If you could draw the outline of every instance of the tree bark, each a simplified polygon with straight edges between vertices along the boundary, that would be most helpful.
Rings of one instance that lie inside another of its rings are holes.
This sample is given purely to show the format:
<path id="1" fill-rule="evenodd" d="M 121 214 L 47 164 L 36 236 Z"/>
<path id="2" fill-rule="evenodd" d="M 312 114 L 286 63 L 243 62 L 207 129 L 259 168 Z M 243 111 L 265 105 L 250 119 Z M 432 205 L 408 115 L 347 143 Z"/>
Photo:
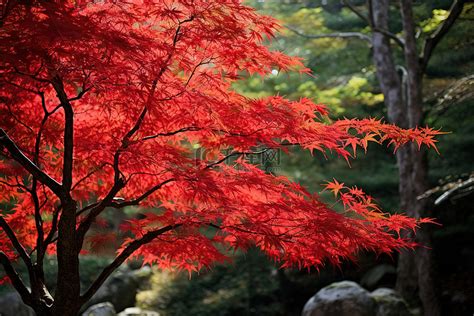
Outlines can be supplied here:
<path id="1" fill-rule="evenodd" d="M 415 25 L 412 8 L 412 0 L 400 0 L 400 4 L 405 43 L 404 52 L 406 71 L 406 105 L 408 116 L 408 127 L 413 128 L 420 126 L 423 122 L 422 97 L 422 84 L 423 74 L 417 49 Z M 410 270 L 414 270 L 413 260 L 416 268 L 419 291 L 419 296 L 422 302 L 425 315 L 436 316 L 442 314 L 434 280 L 434 269 L 431 251 L 426 248 L 431 246 L 430 233 L 425 227 L 417 231 L 417 239 L 423 245 L 414 252 L 405 252 L 401 254 L 398 265 L 399 271 L 405 274 Z M 403 161 L 404 164 L 411 164 L 411 173 L 408 180 L 411 184 L 411 191 L 400 197 L 410 205 L 406 210 L 408 214 L 413 217 L 429 216 L 426 210 L 429 206 L 426 199 L 418 199 L 427 189 L 427 159 L 425 150 L 419 150 L 415 144 L 410 144 L 407 160 Z M 407 280 L 399 277 L 397 284 L 399 288 L 403 287 Z"/>
<path id="2" fill-rule="evenodd" d="M 388 117 L 391 122 L 405 128 L 414 128 L 421 125 L 423 120 L 422 103 L 422 80 L 423 74 L 417 50 L 411 0 L 400 0 L 404 34 L 404 50 L 405 68 L 396 66 L 388 37 L 379 32 L 373 32 L 373 57 L 377 75 L 388 111 Z M 416 302 L 418 292 L 424 308 L 425 315 L 435 316 L 440 314 L 440 308 L 433 276 L 433 266 L 431 258 L 431 252 L 425 248 L 420 248 L 415 251 L 403 250 L 399 256 L 397 280 L 397 289 L 408 302 Z M 396 155 L 399 175 L 399 184 L 400 206 L 408 215 L 417 218 L 428 215 L 424 211 L 427 206 L 426 200 L 417 199 L 427 188 L 426 182 L 427 168 L 426 152 L 419 150 L 415 144 L 409 144 L 399 149 Z M 389 0 L 372 1 L 373 24 L 376 28 L 388 30 L 389 12 Z M 430 246 L 430 235 L 424 228 L 418 232 L 418 241 L 426 247 Z M 411 237 L 407 231 L 404 237 Z"/>
<path id="3" fill-rule="evenodd" d="M 377 76 L 384 98 L 385 105 L 387 106 L 388 118 L 392 123 L 405 128 L 409 127 L 407 109 L 404 100 L 404 90 L 406 77 L 403 72 L 400 77 L 394 61 L 393 54 L 389 39 L 379 32 L 373 32 L 373 57 Z M 413 206 L 411 202 L 412 183 L 410 180 L 412 172 L 412 167 L 409 161 L 410 153 L 410 147 L 404 146 L 398 150 L 396 155 L 399 177 L 400 208 L 409 211 Z M 403 261 L 398 270 L 398 280 L 402 280 L 397 284 L 397 288 L 406 299 L 416 297 L 417 289 L 417 274 L 415 269 L 406 269 L 406 267 L 415 267 L 414 259 L 407 250 L 403 250 L 400 254 L 400 262 Z M 389 0 L 372 1 L 372 9 L 374 26 L 388 30 L 389 12 Z"/>
<path id="4" fill-rule="evenodd" d="M 58 261 L 58 267 L 57 286 L 54 299 L 53 315 L 75 315 L 79 312 L 80 304 L 79 300 L 80 294 L 79 261 L 76 237 L 76 202 L 71 199 L 68 201 L 63 202 L 63 211 L 59 221 L 58 230 L 57 255 Z"/>

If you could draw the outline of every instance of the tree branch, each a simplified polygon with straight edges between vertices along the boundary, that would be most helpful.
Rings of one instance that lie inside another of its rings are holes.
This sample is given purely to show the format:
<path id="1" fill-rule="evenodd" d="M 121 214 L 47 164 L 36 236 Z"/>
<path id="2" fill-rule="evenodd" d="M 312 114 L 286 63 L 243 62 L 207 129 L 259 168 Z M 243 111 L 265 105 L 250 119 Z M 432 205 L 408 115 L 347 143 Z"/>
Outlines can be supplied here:
<path id="1" fill-rule="evenodd" d="M 114 183 L 111 189 L 105 198 L 94 207 L 91 210 L 84 221 L 79 225 L 77 238 L 78 248 L 78 252 L 82 247 L 83 242 L 87 232 L 97 216 L 108 206 L 110 206 L 115 196 L 126 184 L 119 167 L 121 154 L 131 143 L 131 139 L 139 129 L 148 111 L 148 107 L 150 106 L 154 99 L 158 83 L 160 79 L 168 68 L 175 51 L 175 49 L 180 37 L 180 31 L 183 23 L 191 22 L 194 18 L 192 15 L 190 18 L 180 21 L 174 33 L 172 41 L 172 49 L 168 54 L 165 59 L 162 66 L 152 81 L 149 94 L 141 112 L 132 128 L 126 133 L 122 139 L 121 144 L 115 153 L 113 159 L 114 179 Z M 78 212 L 83 214 L 83 211 Z"/>
<path id="2" fill-rule="evenodd" d="M 81 215 L 87 211 L 95 207 L 100 204 L 100 202 L 97 202 L 93 203 L 89 205 L 84 207 L 76 213 L 76 216 L 80 216 Z"/>
<path id="3" fill-rule="evenodd" d="M 364 15 L 359 11 L 347 0 L 343 0 L 343 2 L 349 9 L 350 10 L 355 14 L 362 20 L 368 24 L 371 28 L 373 26 L 372 22 L 369 18 Z"/>
<path id="4" fill-rule="evenodd" d="M 235 156 L 250 155 L 259 155 L 264 153 L 269 150 L 267 148 L 260 151 L 250 152 L 244 152 L 236 151 L 229 154 L 217 161 L 209 164 L 204 168 L 204 170 L 208 169 L 212 169 L 215 166 L 220 164 L 224 162 L 228 159 Z"/>
<path id="5" fill-rule="evenodd" d="M 114 184 L 112 188 L 103 200 L 93 207 L 90 212 L 84 220 L 79 225 L 77 229 L 77 245 L 78 245 L 77 249 L 79 252 L 82 247 L 83 242 L 86 234 L 89 229 L 97 216 L 108 206 L 110 206 L 111 203 L 116 194 L 122 189 L 125 183 L 123 179 L 119 178 Z M 74 215 L 77 217 L 78 213 L 81 214 L 84 212 L 81 210 Z"/>
<path id="6" fill-rule="evenodd" d="M 64 86 L 62 79 L 56 76 L 53 80 L 52 84 L 56 92 L 61 104 L 65 114 L 64 139 L 63 169 L 63 178 L 62 180 L 64 189 L 67 195 L 69 195 L 71 190 L 73 175 L 72 176 L 73 168 L 73 159 L 74 137 L 74 112 L 71 104 L 67 95 L 65 91 Z"/>
<path id="7" fill-rule="evenodd" d="M 16 6 L 17 2 L 16 1 L 8 0 L 4 1 L 0 4 L 1 11 L 0 20 L 0 27 L 2 27 L 4 23 L 4 22 L 9 14 L 9 13 L 13 7 L 13 2 Z"/>
<path id="8" fill-rule="evenodd" d="M 12 283 L 12 284 L 21 297 L 24 303 L 31 305 L 32 303 L 32 299 L 31 294 L 25 285 L 21 277 L 14 268 L 6 254 L 0 250 L 0 262 L 4 268 L 6 274 Z"/>
<path id="9" fill-rule="evenodd" d="M 388 37 L 393 40 L 403 49 L 404 45 L 404 41 L 396 35 L 388 31 L 389 30 L 379 28 L 374 25 L 372 11 L 372 5 L 371 1 L 368 2 L 369 8 L 369 16 L 367 17 L 364 15 L 359 11 L 347 0 L 343 0 L 344 4 L 355 14 L 369 26 L 373 32 L 378 32 Z"/>
<path id="10" fill-rule="evenodd" d="M 182 226 L 182 224 L 175 224 L 166 226 L 157 230 L 151 231 L 145 234 L 140 238 L 135 240 L 128 244 L 122 252 L 102 271 L 98 277 L 81 297 L 81 302 L 84 303 L 88 301 L 96 292 L 110 275 L 126 260 L 137 250 L 142 246 L 152 241 L 157 237 L 167 232 Z"/>
<path id="11" fill-rule="evenodd" d="M 42 204 L 41 206 L 37 192 L 37 181 L 34 177 L 33 179 L 32 187 L 30 193 L 33 201 L 34 209 L 35 225 L 37 232 L 37 237 L 36 246 L 38 257 L 37 255 L 36 262 L 42 271 L 42 263 L 43 257 L 40 255 L 43 253 L 44 239 L 43 218 L 42 220 L 41 212 Z"/>
<path id="12" fill-rule="evenodd" d="M 334 38 L 357 38 L 366 41 L 370 44 L 372 43 L 371 37 L 367 35 L 359 32 L 339 32 L 323 34 L 306 34 L 291 26 L 286 25 L 286 28 L 298 35 L 305 38 L 312 39 Z"/>
<path id="13" fill-rule="evenodd" d="M 395 41 L 400 47 L 400 48 L 404 49 L 405 44 L 403 40 L 404 39 L 402 39 L 396 35 L 386 30 L 375 27 L 371 28 L 374 32 L 378 32 L 382 34 Z"/>
<path id="14" fill-rule="evenodd" d="M 2 180 L 0 180 L 0 184 L 7 186 L 11 188 L 18 188 L 24 190 L 25 192 L 29 192 L 30 191 L 29 188 L 24 185 L 19 183 L 18 178 L 17 180 L 17 184 L 11 184 L 6 181 Z"/>
<path id="15" fill-rule="evenodd" d="M 439 43 L 448 32 L 454 24 L 457 19 L 463 11 L 464 4 L 469 1 L 465 0 L 454 0 L 451 6 L 450 11 L 448 16 L 445 20 L 438 28 L 433 34 L 426 39 L 423 45 L 421 58 L 420 56 L 421 72 L 425 70 L 431 57 L 434 50 Z"/>
<path id="16" fill-rule="evenodd" d="M 35 215 L 35 222 L 37 233 L 37 244 L 36 242 L 37 256 L 36 261 L 38 269 L 43 277 L 43 260 L 45 251 L 43 250 L 44 244 L 44 237 L 43 220 L 41 214 L 41 209 L 43 205 L 40 205 L 38 196 L 37 191 L 38 179 L 33 176 L 32 184 L 30 192 L 34 203 Z M 41 103 L 43 110 L 44 114 L 35 140 L 33 162 L 35 165 L 39 165 L 39 160 L 41 145 L 41 140 L 44 128 L 47 121 L 51 113 L 47 111 L 46 103 L 45 98 L 43 92 L 37 92 L 41 99 Z"/>
<path id="17" fill-rule="evenodd" d="M 17 238 L 15 234 L 9 225 L 1 215 L 0 217 L 0 226 L 4 231 L 10 240 L 12 244 L 29 269 L 33 266 L 32 265 L 30 257 L 23 246 Z"/>
<path id="18" fill-rule="evenodd" d="M 71 191 L 72 191 L 84 181 L 86 180 L 95 173 L 99 171 L 104 167 L 108 164 L 107 163 L 103 163 L 95 168 L 89 172 L 82 178 L 80 179 L 72 186 Z"/>
<path id="19" fill-rule="evenodd" d="M 12 140 L 1 127 L 0 130 L 0 145 L 6 148 L 15 161 L 16 161 L 21 165 L 31 174 L 53 191 L 57 196 L 62 196 L 62 188 L 61 184 L 56 181 L 47 174 L 40 169 L 30 159 L 24 155 Z"/>
<path id="20" fill-rule="evenodd" d="M 143 141 L 160 137 L 171 136 L 175 135 L 182 132 L 192 131 L 196 131 L 200 130 L 200 128 L 192 126 L 188 127 L 181 128 L 177 130 L 169 132 L 161 133 L 156 134 L 143 137 L 141 140 Z"/>
<path id="21" fill-rule="evenodd" d="M 180 92 L 176 93 L 173 95 L 158 99 L 157 101 L 159 102 L 172 100 L 172 99 L 182 95 L 186 92 L 186 89 L 190 83 L 197 71 L 197 70 L 200 66 L 208 64 L 212 62 L 213 58 L 210 58 L 206 61 L 203 60 L 194 67 Z"/>
<path id="22" fill-rule="evenodd" d="M 23 246 L 17 238 L 15 234 L 9 225 L 1 215 L 0 218 L 0 226 L 4 231 L 8 237 L 16 251 L 22 259 L 27 268 L 30 281 L 32 285 L 36 279 L 35 273 L 32 262 L 30 257 Z M 5 258 L 2 258 L 2 263 L 4 266 L 7 273 L 9 272 L 11 273 L 11 277 L 15 278 L 15 274 L 18 276 L 11 265 L 9 267 L 10 262 L 8 258 L 5 254 Z M 23 284 L 21 280 L 12 280 L 12 282 L 19 282 Z M 4 255 L 3 251 L 0 253 Z"/>
<path id="23" fill-rule="evenodd" d="M 46 251 L 49 244 L 53 243 L 54 239 L 54 236 L 57 230 L 58 223 L 59 213 L 62 208 L 60 204 L 55 210 L 53 214 L 52 224 L 51 225 L 51 229 L 46 238 L 44 244 L 43 252 L 42 254 L 44 257 L 44 254 Z"/>
<path id="24" fill-rule="evenodd" d="M 127 206 L 137 205 L 142 201 L 155 192 L 165 185 L 171 182 L 176 181 L 176 178 L 170 178 L 154 186 L 147 191 L 139 197 L 133 200 L 123 202 L 119 203 L 112 202 L 111 201 L 110 206 L 117 208 L 121 208 Z"/>

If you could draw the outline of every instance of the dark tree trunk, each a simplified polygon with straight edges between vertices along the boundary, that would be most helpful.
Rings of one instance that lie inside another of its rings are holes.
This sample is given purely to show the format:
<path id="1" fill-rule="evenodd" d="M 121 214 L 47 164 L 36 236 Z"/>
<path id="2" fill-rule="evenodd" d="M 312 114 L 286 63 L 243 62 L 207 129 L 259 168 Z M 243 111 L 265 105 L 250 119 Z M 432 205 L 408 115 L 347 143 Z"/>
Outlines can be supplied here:
<path id="1" fill-rule="evenodd" d="M 422 81 L 423 77 L 422 68 L 418 54 L 415 34 L 416 34 L 412 8 L 412 0 L 400 0 L 401 12 L 404 31 L 404 40 L 405 44 L 404 51 L 406 67 L 407 84 L 406 93 L 406 100 L 408 112 L 409 127 L 413 128 L 423 124 L 422 96 Z M 415 260 L 418 276 L 419 295 L 423 305 L 425 315 L 436 316 L 442 314 L 434 280 L 434 269 L 432 257 L 432 251 L 425 248 L 431 246 L 431 240 L 429 231 L 425 226 L 417 232 L 417 239 L 424 246 L 416 249 L 415 254 L 403 254 L 399 263 L 400 269 L 413 269 L 413 265 L 407 265 L 408 261 L 403 261 L 405 256 L 415 256 Z M 427 189 L 427 171 L 428 167 L 427 162 L 426 151 L 418 149 L 415 144 L 410 144 L 410 153 L 408 161 L 412 166 L 411 183 L 412 181 L 412 192 L 405 198 L 410 199 L 412 209 L 407 209 L 409 215 L 414 217 L 427 216 L 431 216 L 426 209 L 430 207 L 427 201 L 419 198 Z M 399 284 L 404 282 L 399 280 Z"/>
<path id="2" fill-rule="evenodd" d="M 58 267 L 57 288 L 55 294 L 53 309 L 53 315 L 76 315 L 80 308 L 80 288 L 79 261 L 76 237 L 76 202 L 68 198 L 63 202 L 64 208 L 58 226 L 58 242 L 57 247 Z"/>
<path id="3" fill-rule="evenodd" d="M 383 34 L 375 31 L 373 35 L 373 57 L 380 86 L 384 95 L 390 121 L 404 128 L 413 128 L 421 125 L 423 120 L 422 103 L 422 74 L 416 46 L 415 29 L 412 12 L 412 4 L 410 0 L 401 0 L 401 9 L 404 32 L 404 46 L 405 68 L 396 66 L 394 60 L 389 38 Z M 433 280 L 433 268 L 430 251 L 425 248 L 419 248 L 416 252 L 407 250 L 402 251 L 399 258 L 398 269 L 397 290 L 409 301 L 413 301 L 418 291 L 424 308 L 425 315 L 435 316 L 441 314 Z M 399 182 L 400 208 L 410 216 L 418 218 L 422 215 L 426 216 L 425 210 L 427 206 L 426 201 L 417 198 L 426 191 L 427 162 L 426 164 L 426 152 L 418 150 L 416 144 L 410 144 L 399 149 L 396 156 L 399 172 Z M 389 0 L 372 1 L 373 22 L 376 29 L 388 30 L 389 12 Z M 424 228 L 418 231 L 418 240 L 426 247 L 430 246 L 429 234 Z"/>
<path id="4" fill-rule="evenodd" d="M 63 306 L 61 303 L 61 308 L 56 310 L 50 307 L 45 307 L 44 305 L 40 306 L 41 305 L 34 306 L 32 307 L 34 311 L 37 316 L 74 316 L 79 315 L 79 313 L 80 309 L 75 306 Z"/>

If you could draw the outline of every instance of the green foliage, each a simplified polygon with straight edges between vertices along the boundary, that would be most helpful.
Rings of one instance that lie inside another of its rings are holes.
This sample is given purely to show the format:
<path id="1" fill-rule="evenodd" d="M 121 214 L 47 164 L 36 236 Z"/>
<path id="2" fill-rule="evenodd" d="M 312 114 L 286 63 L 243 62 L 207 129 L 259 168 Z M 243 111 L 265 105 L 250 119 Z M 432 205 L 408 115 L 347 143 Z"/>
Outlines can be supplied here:
<path id="1" fill-rule="evenodd" d="M 430 174 L 432 182 L 436 184 L 436 181 L 449 175 L 458 175 L 472 171 L 473 161 L 474 162 L 472 148 L 474 148 L 474 100 L 468 100 L 459 104 L 452 104 L 444 113 L 432 116 L 429 123 L 441 126 L 443 130 L 450 131 L 450 134 L 444 136 L 442 140 L 439 144 L 439 149 L 442 155 L 430 154 L 430 164 L 431 162 Z"/>
<path id="2" fill-rule="evenodd" d="M 284 315 L 284 309 L 278 302 L 278 284 L 276 276 L 276 270 L 266 258 L 255 250 L 251 249 L 246 255 L 238 255 L 232 264 L 216 266 L 212 271 L 205 271 L 200 274 L 193 274 L 191 280 L 187 274 L 176 274 L 164 272 L 156 272 L 152 278 L 150 290 L 138 294 L 138 304 L 143 307 L 159 311 L 161 315 L 167 316 L 178 315 L 190 315 L 197 316 L 218 315 L 222 316 L 227 315 Z"/>

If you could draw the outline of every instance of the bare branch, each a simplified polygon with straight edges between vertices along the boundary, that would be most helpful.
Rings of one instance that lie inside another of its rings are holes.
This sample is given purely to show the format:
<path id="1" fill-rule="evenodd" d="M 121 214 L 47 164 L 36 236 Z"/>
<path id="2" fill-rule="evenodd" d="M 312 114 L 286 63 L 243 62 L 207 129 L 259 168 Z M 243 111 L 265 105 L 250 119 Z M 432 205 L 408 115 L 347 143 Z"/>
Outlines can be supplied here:
<path id="1" fill-rule="evenodd" d="M 433 104 L 429 111 L 429 117 L 433 117 L 438 118 L 442 116 L 450 107 L 461 103 L 467 100 L 474 99 L 474 75 L 470 75 L 465 77 L 464 77 L 457 80 L 453 83 L 448 86 L 447 88 L 431 97 L 426 99 L 424 103 L 429 103 Z"/>
<path id="2" fill-rule="evenodd" d="M 439 43 L 443 38 L 449 31 L 462 12 L 464 7 L 464 4 L 469 1 L 463 0 L 454 0 L 450 9 L 449 15 L 433 34 L 426 39 L 423 45 L 422 54 L 420 58 L 421 69 L 423 72 L 426 68 L 434 50 Z"/>
<path id="3" fill-rule="evenodd" d="M 186 127 L 170 132 L 160 133 L 152 135 L 147 136 L 142 138 L 141 140 L 143 141 L 160 137 L 172 136 L 177 134 L 180 133 L 190 131 L 196 131 L 200 130 L 200 128 L 192 126 L 188 127 Z"/>
<path id="4" fill-rule="evenodd" d="M 373 32 L 378 32 L 388 37 L 393 40 L 403 49 L 404 45 L 404 41 L 401 38 L 385 29 L 380 29 L 382 28 L 375 27 L 373 20 L 372 7 L 372 2 L 370 1 L 368 2 L 369 8 L 369 16 L 364 15 L 358 10 L 347 0 L 343 0 L 344 4 L 355 14 L 369 26 Z"/>
<path id="5" fill-rule="evenodd" d="M 36 245 L 37 253 L 37 261 L 38 269 L 41 270 L 41 274 L 43 274 L 43 266 L 42 262 L 44 257 L 44 237 L 43 220 L 41 214 L 41 209 L 42 207 L 39 203 L 39 198 L 37 192 L 38 179 L 33 175 L 32 186 L 30 192 L 34 203 L 35 215 L 35 222 L 37 233 L 37 241 Z M 40 151 L 42 134 L 46 123 L 48 119 L 53 112 L 48 112 L 47 110 L 45 98 L 44 93 L 40 91 L 41 92 L 36 93 L 41 97 L 41 103 L 43 110 L 44 114 L 35 140 L 33 162 L 37 166 L 39 163 Z"/>
<path id="6" fill-rule="evenodd" d="M 78 230 L 77 242 L 78 244 L 78 252 L 82 247 L 82 243 L 87 232 L 97 216 L 111 203 L 115 196 L 125 185 L 125 180 L 121 176 L 122 174 L 119 167 L 120 161 L 120 156 L 123 150 L 124 150 L 129 146 L 131 137 L 137 132 L 141 125 L 147 112 L 147 108 L 154 95 L 158 79 L 155 79 L 152 84 L 152 87 L 146 103 L 143 109 L 134 125 L 125 135 L 122 140 L 121 146 L 116 151 L 113 158 L 114 180 L 114 184 L 104 199 L 91 209 L 91 211 L 83 222 L 79 225 Z M 84 209 L 75 214 L 76 216 L 84 213 Z M 160 71 L 161 74 L 164 73 Z"/>
<path id="7" fill-rule="evenodd" d="M 29 276 L 31 283 L 35 278 L 35 274 L 32 263 L 30 257 L 23 246 L 17 238 L 15 234 L 9 225 L 1 215 L 0 217 L 0 226 L 4 231 L 8 237 L 16 251 L 22 259 L 27 268 Z M 8 267 L 4 265 L 8 262 L 2 262 L 6 270 Z M 11 277 L 16 277 L 13 273 Z M 8 258 L 5 259 L 9 262 Z"/>
<path id="8" fill-rule="evenodd" d="M 2 128 L 0 128 L 0 145 L 6 148 L 15 161 L 19 163 L 31 174 L 53 191 L 56 195 L 61 196 L 62 194 L 62 187 L 60 183 L 59 183 L 44 172 L 27 157 L 24 155 L 16 145 Z"/>
<path id="9" fill-rule="evenodd" d="M 439 205 L 449 198 L 454 199 L 455 197 L 458 198 L 471 194 L 474 192 L 474 177 L 470 177 L 469 179 L 456 183 L 453 188 L 450 189 L 444 193 L 435 200 L 435 205 Z"/>
<path id="10" fill-rule="evenodd" d="M 156 100 L 159 102 L 172 100 L 172 99 L 177 97 L 180 96 L 186 92 L 186 89 L 190 83 L 196 73 L 198 68 L 203 65 L 205 65 L 211 63 L 212 59 L 211 57 L 209 60 L 205 61 L 204 60 L 199 63 L 194 67 L 180 92 L 176 93 L 173 95 L 163 98 Z"/>
<path id="11" fill-rule="evenodd" d="M 433 188 L 425 192 L 421 195 L 417 197 L 418 200 L 425 199 L 434 195 L 434 194 L 442 192 L 442 193 L 435 201 L 435 205 L 439 205 L 448 200 L 453 200 L 458 199 L 471 194 L 474 192 L 474 173 L 471 173 L 467 178 L 463 176 L 458 178 L 453 181 L 448 182 Z"/>
<path id="12" fill-rule="evenodd" d="M 90 212 L 86 218 L 79 225 L 77 232 L 77 241 L 76 239 L 78 245 L 77 250 L 80 251 L 85 236 L 95 219 L 108 205 L 109 207 L 111 203 L 116 194 L 122 189 L 125 184 L 124 180 L 120 177 L 115 183 L 104 199 L 92 208 Z M 80 210 L 82 211 L 76 212 L 75 217 L 77 217 L 79 212 L 81 215 L 85 210 Z"/>
<path id="13" fill-rule="evenodd" d="M 29 192 L 29 188 L 24 185 L 19 183 L 17 179 L 17 184 L 11 184 L 6 181 L 2 180 L 0 180 L 0 184 L 7 186 L 11 188 L 19 188 L 25 191 L 25 192 Z"/>
<path id="14" fill-rule="evenodd" d="M 14 114 L 9 104 L 7 103 L 6 102 L 6 106 L 9 112 L 9 114 L 13 119 L 14 120 L 19 124 L 27 129 L 33 134 L 34 132 L 32 128 L 17 117 L 15 113 Z"/>
<path id="15" fill-rule="evenodd" d="M 0 2 L 1 13 L 0 18 L 0 27 L 2 27 L 5 21 L 9 14 L 9 13 L 13 7 L 13 5 L 16 5 L 17 3 L 16 1 L 8 0 L 4 1 L 3 0 L 1 4 Z"/>
<path id="16" fill-rule="evenodd" d="M 359 11 L 347 0 L 343 0 L 343 2 L 349 9 L 350 10 L 354 13 L 362 20 L 368 24 L 368 25 L 372 27 L 373 25 L 370 19 L 364 15 Z"/>
<path id="17" fill-rule="evenodd" d="M 53 243 L 55 240 L 55 238 L 54 237 L 57 231 L 58 222 L 59 214 L 60 210 L 61 212 L 61 205 L 59 205 L 55 210 L 53 214 L 52 224 L 51 225 L 51 229 L 46 238 L 44 243 L 44 247 L 43 252 L 44 252 L 45 252 L 49 244 Z M 44 253 L 42 255 L 44 256 Z"/>
<path id="18" fill-rule="evenodd" d="M 403 49 L 405 45 L 404 41 L 401 38 L 394 34 L 386 30 L 375 27 L 371 28 L 374 32 L 378 32 L 388 37 L 393 40 Z"/>
<path id="19" fill-rule="evenodd" d="M 67 195 L 69 195 L 72 184 L 73 160 L 74 138 L 74 112 L 71 104 L 67 95 L 65 91 L 63 82 L 60 77 L 56 76 L 52 82 L 52 84 L 57 94 L 65 114 L 64 139 L 63 169 L 63 178 L 62 180 L 64 189 Z"/>
<path id="20" fill-rule="evenodd" d="M 75 101 L 81 99 L 84 95 L 86 93 L 92 89 L 92 86 L 88 87 L 86 85 L 88 80 L 89 80 L 91 73 L 86 74 L 83 70 L 84 78 L 80 92 L 77 95 L 76 97 L 70 98 L 69 97 L 68 101 Z"/>
<path id="21" fill-rule="evenodd" d="M 0 251 L 0 262 L 4 268 L 6 275 L 8 276 L 14 287 L 20 295 L 23 301 L 24 302 L 29 305 L 32 304 L 32 299 L 31 294 L 25 285 L 21 277 L 14 268 L 11 263 L 9 259 L 4 252 Z"/>
<path id="22" fill-rule="evenodd" d="M 113 202 L 109 205 L 116 208 L 121 208 L 127 206 L 137 205 L 142 201 L 157 191 L 165 185 L 171 182 L 176 181 L 176 178 L 170 178 L 152 187 L 139 197 L 133 200 L 123 202 L 119 203 Z"/>
<path id="23" fill-rule="evenodd" d="M 37 90 L 25 87 L 11 81 L 4 79 L 3 78 L 3 82 L 10 85 L 22 90 L 35 94 L 39 94 L 39 91 Z"/>
<path id="24" fill-rule="evenodd" d="M 357 38 L 365 41 L 371 44 L 372 42 L 371 38 L 367 35 L 359 32 L 339 32 L 323 34 L 307 34 L 303 33 L 295 28 L 287 25 L 286 28 L 298 35 L 305 38 L 312 39 L 334 38 Z"/>
<path id="25" fill-rule="evenodd" d="M 181 224 L 175 224 L 173 225 L 169 225 L 159 229 L 148 232 L 138 239 L 133 241 L 127 245 L 123 251 L 104 269 L 98 277 L 81 297 L 81 302 L 84 303 L 88 301 L 95 293 L 110 275 L 126 260 L 137 250 L 142 246 L 152 241 L 157 237 L 167 232 L 175 229 L 183 225 Z"/>
<path id="26" fill-rule="evenodd" d="M 82 178 L 77 181 L 72 187 L 71 189 L 72 191 L 83 182 L 86 180 L 95 173 L 100 170 L 108 164 L 106 163 L 104 163 L 100 165 L 92 170 Z"/>
<path id="27" fill-rule="evenodd" d="M 209 164 L 203 169 L 210 169 L 217 165 L 218 165 L 224 162 L 228 159 L 232 157 L 236 157 L 244 155 L 257 155 L 265 153 L 269 149 L 264 149 L 260 151 L 250 152 L 244 152 L 236 151 L 229 154 L 217 161 Z"/>
<path id="28" fill-rule="evenodd" d="M 43 220 L 41 214 L 41 207 L 38 196 L 37 191 L 37 181 L 34 177 L 33 181 L 32 186 L 30 193 L 33 201 L 34 209 L 35 225 L 37 233 L 37 238 L 36 245 L 37 253 L 40 254 L 43 252 L 44 233 L 43 226 Z M 43 257 L 38 254 L 36 263 L 40 266 L 38 267 L 42 267 L 42 261 Z"/>
<path id="29" fill-rule="evenodd" d="M 76 213 L 76 216 L 80 216 L 81 215 L 87 211 L 99 205 L 100 203 L 101 202 L 96 202 L 94 203 L 93 203 L 83 208 Z"/>

